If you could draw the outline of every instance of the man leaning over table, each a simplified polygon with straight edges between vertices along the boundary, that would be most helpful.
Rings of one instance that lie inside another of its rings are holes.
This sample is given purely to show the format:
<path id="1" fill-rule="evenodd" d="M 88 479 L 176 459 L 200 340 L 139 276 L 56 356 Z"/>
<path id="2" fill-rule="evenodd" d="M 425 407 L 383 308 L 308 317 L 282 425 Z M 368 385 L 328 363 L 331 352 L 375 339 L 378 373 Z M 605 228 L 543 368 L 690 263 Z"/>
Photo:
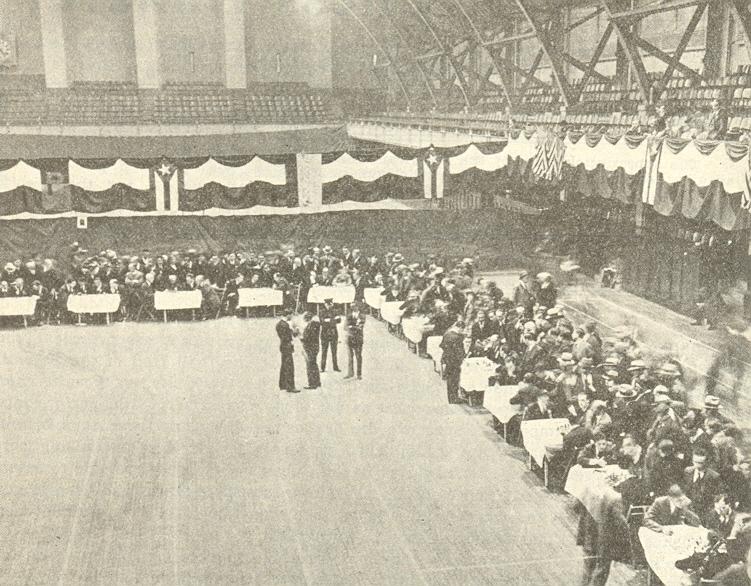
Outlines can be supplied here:
<path id="1" fill-rule="evenodd" d="M 683 492 L 678 484 L 674 484 L 669 488 L 666 496 L 658 497 L 648 509 L 645 515 L 643 525 L 651 530 L 668 535 L 672 535 L 671 525 L 688 525 L 696 527 L 702 526 L 698 516 L 690 509 L 691 501 Z"/>

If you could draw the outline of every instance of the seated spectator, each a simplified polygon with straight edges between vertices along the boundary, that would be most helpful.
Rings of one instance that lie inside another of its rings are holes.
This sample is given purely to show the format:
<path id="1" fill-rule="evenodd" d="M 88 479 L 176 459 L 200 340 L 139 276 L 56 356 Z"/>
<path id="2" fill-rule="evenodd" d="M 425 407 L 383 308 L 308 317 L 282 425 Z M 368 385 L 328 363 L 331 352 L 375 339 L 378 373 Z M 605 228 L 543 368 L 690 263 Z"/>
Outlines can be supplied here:
<path id="1" fill-rule="evenodd" d="M 544 419 L 551 419 L 555 417 L 551 408 L 550 403 L 549 394 L 543 390 L 538 390 L 536 394 L 536 400 L 526 408 L 523 417 L 524 421 Z"/>
<path id="2" fill-rule="evenodd" d="M 663 439 L 656 445 L 650 446 L 645 461 L 645 479 L 649 492 L 655 496 L 661 496 L 666 494 L 671 485 L 683 483 L 684 463 L 674 454 L 674 442 L 669 439 Z"/>
<path id="3" fill-rule="evenodd" d="M 723 488 L 720 476 L 717 472 L 707 467 L 707 454 L 702 448 L 696 448 L 692 456 L 692 466 L 688 466 L 684 472 L 683 484 L 686 494 L 693 504 L 693 509 L 702 519 L 712 507 L 714 496 L 720 493 Z"/>
<path id="4" fill-rule="evenodd" d="M 591 403 L 585 415 L 585 420 L 584 424 L 588 431 L 594 436 L 611 427 L 612 420 L 607 411 L 607 405 L 605 401 L 600 400 L 596 400 Z"/>
<path id="5" fill-rule="evenodd" d="M 603 432 L 599 432 L 593 435 L 593 441 L 582 450 L 578 456 L 577 463 L 581 466 L 587 468 L 601 468 L 616 463 L 617 457 L 614 445 Z"/>
<path id="6" fill-rule="evenodd" d="M 657 497 L 645 514 L 643 525 L 651 530 L 668 535 L 672 535 L 673 531 L 670 526 L 680 525 L 701 526 L 701 519 L 690 509 L 691 501 L 683 492 L 679 484 L 673 484 L 668 489 L 665 496 Z"/>

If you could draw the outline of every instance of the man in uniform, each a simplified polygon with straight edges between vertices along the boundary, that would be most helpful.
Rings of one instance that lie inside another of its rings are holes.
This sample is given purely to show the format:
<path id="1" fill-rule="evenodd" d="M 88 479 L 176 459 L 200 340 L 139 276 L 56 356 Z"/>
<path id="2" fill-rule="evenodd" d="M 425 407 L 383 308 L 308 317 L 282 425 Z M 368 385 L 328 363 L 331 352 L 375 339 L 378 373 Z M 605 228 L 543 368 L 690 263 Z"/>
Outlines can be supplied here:
<path id="1" fill-rule="evenodd" d="M 337 324 L 342 320 L 337 314 L 333 302 L 333 298 L 325 298 L 324 305 L 320 310 L 319 316 L 321 328 L 320 332 L 321 352 L 321 373 L 326 370 L 327 355 L 330 348 L 333 367 L 334 372 L 339 372 L 337 351 L 338 339 L 338 333 Z"/>
<path id="2" fill-rule="evenodd" d="M 288 309 L 284 311 L 283 318 L 277 323 L 276 330 L 280 343 L 281 365 L 279 379 L 279 389 L 291 393 L 296 393 L 300 391 L 295 388 L 294 371 L 293 348 L 292 341 L 295 335 L 294 331 L 291 325 L 292 311 Z"/>

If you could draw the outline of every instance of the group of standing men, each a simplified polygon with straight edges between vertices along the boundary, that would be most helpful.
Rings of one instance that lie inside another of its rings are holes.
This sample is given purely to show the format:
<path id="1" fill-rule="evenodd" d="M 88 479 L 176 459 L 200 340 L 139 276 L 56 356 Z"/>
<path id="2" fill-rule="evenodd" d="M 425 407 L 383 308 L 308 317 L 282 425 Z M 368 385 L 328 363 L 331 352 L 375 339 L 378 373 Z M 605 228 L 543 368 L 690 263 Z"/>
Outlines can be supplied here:
<path id="1" fill-rule="evenodd" d="M 280 341 L 281 364 L 279 379 L 279 389 L 291 393 L 301 392 L 295 386 L 293 339 L 299 336 L 301 341 L 306 364 L 307 384 L 304 388 L 309 391 L 321 388 L 320 372 L 326 372 L 327 358 L 330 351 L 333 370 L 339 373 L 338 358 L 339 326 L 344 318 L 343 336 L 348 356 L 347 373 L 343 379 L 362 379 L 362 357 L 365 317 L 359 303 L 354 303 L 344 316 L 340 315 L 331 298 L 327 298 L 317 315 L 309 311 L 304 313 L 302 326 L 298 327 L 293 321 L 294 315 L 293 310 L 287 310 L 276 326 L 276 331 Z M 321 351 L 320 371 L 318 364 L 318 355 Z"/>

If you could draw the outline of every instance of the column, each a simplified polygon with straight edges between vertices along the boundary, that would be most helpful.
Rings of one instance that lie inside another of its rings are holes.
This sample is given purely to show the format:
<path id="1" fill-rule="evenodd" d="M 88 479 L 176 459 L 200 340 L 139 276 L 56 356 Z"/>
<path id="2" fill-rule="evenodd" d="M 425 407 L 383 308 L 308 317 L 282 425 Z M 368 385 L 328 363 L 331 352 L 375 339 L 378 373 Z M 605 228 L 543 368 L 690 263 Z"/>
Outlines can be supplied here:
<path id="1" fill-rule="evenodd" d="M 67 69 L 64 38 L 62 0 L 40 0 L 40 14 L 45 75 L 47 88 L 64 88 L 68 86 Z"/>
<path id="2" fill-rule="evenodd" d="M 224 40 L 225 56 L 224 60 L 225 74 L 225 83 L 227 88 L 236 89 L 243 89 L 247 87 L 246 50 L 244 0 L 224 0 Z"/>
<path id="3" fill-rule="evenodd" d="M 319 154 L 297 154 L 296 157 L 298 192 L 298 203 L 299 207 L 320 207 L 322 204 L 322 156 Z"/>
<path id="4" fill-rule="evenodd" d="M 710 78 L 724 76 L 727 65 L 727 49 L 729 26 L 729 16 L 726 5 L 722 3 L 709 3 L 706 9 L 706 28 L 710 33 L 706 35 L 705 44 L 705 52 L 703 60 L 704 70 L 704 75 Z"/>
<path id="5" fill-rule="evenodd" d="M 160 88 L 159 61 L 158 28 L 156 9 L 154 0 L 133 0 L 133 20 L 135 35 L 135 46 L 137 81 L 139 88 Z"/>

